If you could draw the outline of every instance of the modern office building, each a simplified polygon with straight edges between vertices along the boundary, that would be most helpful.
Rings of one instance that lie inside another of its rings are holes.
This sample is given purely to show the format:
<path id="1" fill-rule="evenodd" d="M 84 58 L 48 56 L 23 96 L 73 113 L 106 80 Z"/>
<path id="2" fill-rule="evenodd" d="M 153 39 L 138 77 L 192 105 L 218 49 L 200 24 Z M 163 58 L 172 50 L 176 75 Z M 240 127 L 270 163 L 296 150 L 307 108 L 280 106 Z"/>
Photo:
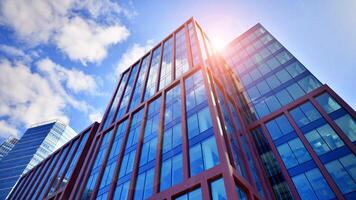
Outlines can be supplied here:
<path id="1" fill-rule="evenodd" d="M 11 151 L 13 147 L 17 144 L 18 140 L 17 138 L 13 137 L 9 136 L 11 137 L 9 137 L 3 141 L 1 145 L 0 146 L 0 161 Z"/>
<path id="2" fill-rule="evenodd" d="M 355 142 L 356 138 L 355 111 L 327 86 L 322 84 L 259 23 L 230 43 L 222 53 L 216 52 L 206 35 L 194 19 L 190 19 L 158 44 L 139 60 L 123 72 L 94 138 L 85 143 L 75 140 L 23 176 L 9 199 L 153 199 L 157 200 L 170 199 L 213 199 L 356 199 L 356 175 Z M 88 133 L 89 127 L 78 138 Z"/>
<path id="3" fill-rule="evenodd" d="M 39 163 L 67 142 L 78 134 L 69 126 L 57 120 L 34 125 L 28 129 L 26 131 L 9 154 L 0 161 L 0 199 L 4 199 L 11 190 L 18 180 L 20 176 L 30 170 Z"/>

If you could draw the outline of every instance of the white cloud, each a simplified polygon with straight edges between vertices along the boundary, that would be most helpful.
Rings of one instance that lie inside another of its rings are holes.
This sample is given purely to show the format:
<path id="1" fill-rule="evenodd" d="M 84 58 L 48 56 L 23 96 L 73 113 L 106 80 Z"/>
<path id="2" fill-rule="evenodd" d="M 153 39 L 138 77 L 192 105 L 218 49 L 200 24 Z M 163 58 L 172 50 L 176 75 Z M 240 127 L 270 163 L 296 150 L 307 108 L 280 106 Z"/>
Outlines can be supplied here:
<path id="1" fill-rule="evenodd" d="M 24 51 L 18 48 L 12 46 L 1 44 L 0 45 L 0 51 L 11 57 L 15 59 L 20 59 L 24 62 L 28 63 L 32 61 L 32 57 L 26 54 L 25 53 Z"/>
<path id="2" fill-rule="evenodd" d="M 116 44 L 126 39 L 129 35 L 129 31 L 123 26 L 118 25 L 114 25 L 109 27 L 102 27 L 96 24 L 92 21 L 85 20 L 79 17 L 76 17 L 72 19 L 61 28 L 55 38 L 56 43 L 59 48 L 73 60 L 79 60 L 83 63 L 90 62 L 96 62 L 101 60 L 106 57 L 108 47 L 111 45 Z"/>
<path id="3" fill-rule="evenodd" d="M 84 92 L 92 94 L 95 94 L 97 89 L 97 85 L 95 79 L 91 76 L 83 73 L 83 72 L 73 68 L 72 69 L 68 69 L 55 63 L 51 60 L 47 58 L 41 60 L 37 62 L 38 69 L 52 80 L 52 82 L 64 82 L 67 88 L 71 90 L 72 92 L 77 93 Z"/>
<path id="4" fill-rule="evenodd" d="M 102 113 L 98 111 L 95 111 L 89 114 L 89 118 L 90 122 L 96 122 L 94 121 L 99 122 L 100 122 L 102 118 Z"/>
<path id="5" fill-rule="evenodd" d="M 16 127 L 13 126 L 9 124 L 4 120 L 0 120 L 0 136 L 4 138 L 9 138 L 7 137 L 12 136 L 18 138 L 19 138 L 18 132 L 16 128 Z"/>
<path id="6" fill-rule="evenodd" d="M 94 78 L 80 71 L 71 69 L 67 69 L 55 63 L 49 59 L 43 59 L 36 63 L 36 72 L 31 71 L 29 65 L 19 62 L 12 62 L 4 58 L 0 63 L 0 117 L 6 121 L 0 123 L 0 135 L 15 135 L 17 127 L 23 126 L 27 127 L 36 123 L 53 119 L 59 119 L 67 123 L 70 120 L 66 113 L 70 107 L 82 112 L 86 114 L 95 112 L 93 108 L 85 102 L 78 99 L 67 91 L 80 92 L 94 92 L 97 88 Z"/>
<path id="7" fill-rule="evenodd" d="M 117 65 L 115 71 L 116 76 L 118 76 L 125 70 L 144 55 L 147 52 L 151 49 L 153 45 L 153 41 L 152 40 L 148 40 L 145 44 L 141 45 L 136 43 L 129 48 L 128 49 L 121 57 L 118 64 Z"/>
<path id="8" fill-rule="evenodd" d="M 128 37 L 129 32 L 125 26 L 119 23 L 121 14 L 128 16 L 129 11 L 123 8 L 119 5 L 109 0 L 100 1 L 98 0 L 64 0 L 60 1 L 42 0 L 23 1 L 21 0 L 4 0 L 0 2 L 0 23 L 11 27 L 19 38 L 34 46 L 41 44 L 52 43 L 71 59 L 80 61 L 84 63 L 89 62 L 99 62 L 106 56 L 108 48 L 112 45 L 123 41 Z M 80 11 L 86 12 L 90 15 L 85 19 L 80 15 Z"/>
<path id="9" fill-rule="evenodd" d="M 67 122 L 69 121 L 68 117 L 64 114 L 64 109 L 66 105 L 66 99 L 56 92 L 52 90 L 48 80 L 47 80 L 36 73 L 32 73 L 27 66 L 21 63 L 15 63 L 13 64 L 6 60 L 1 60 L 0 63 L 0 116 L 9 119 L 7 120 L 12 126 L 23 125 L 28 126 L 32 124 L 50 119 L 57 118 Z"/>

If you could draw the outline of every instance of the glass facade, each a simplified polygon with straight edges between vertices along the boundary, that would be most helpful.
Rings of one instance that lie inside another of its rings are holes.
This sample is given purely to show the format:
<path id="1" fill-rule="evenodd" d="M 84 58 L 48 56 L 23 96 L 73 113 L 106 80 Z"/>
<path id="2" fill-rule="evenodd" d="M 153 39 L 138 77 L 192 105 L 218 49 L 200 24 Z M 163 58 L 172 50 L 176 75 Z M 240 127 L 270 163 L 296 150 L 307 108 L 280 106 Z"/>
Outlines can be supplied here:
<path id="1" fill-rule="evenodd" d="M 74 139 L 35 169 L 30 171 L 23 176 L 11 194 L 10 199 L 119 199 L 242 199 L 356 199 L 355 176 L 356 165 L 355 150 L 356 130 L 354 110 L 349 106 L 326 85 L 322 85 L 294 56 L 263 27 L 258 24 L 234 40 L 221 52 L 216 51 L 204 31 L 194 19 L 190 19 L 122 73 L 119 81 L 98 131 L 84 131 L 79 139 Z"/>

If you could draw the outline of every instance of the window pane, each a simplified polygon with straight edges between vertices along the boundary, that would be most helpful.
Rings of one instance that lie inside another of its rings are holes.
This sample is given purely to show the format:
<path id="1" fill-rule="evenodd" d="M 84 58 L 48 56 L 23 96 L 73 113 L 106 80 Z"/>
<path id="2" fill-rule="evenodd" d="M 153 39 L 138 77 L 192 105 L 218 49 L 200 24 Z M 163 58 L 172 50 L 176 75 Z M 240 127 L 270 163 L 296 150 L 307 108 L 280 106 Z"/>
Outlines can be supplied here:
<path id="1" fill-rule="evenodd" d="M 281 106 L 279 102 L 274 95 L 270 95 L 272 96 L 267 97 L 265 101 L 270 111 L 272 112 L 279 109 Z"/>
<path id="2" fill-rule="evenodd" d="M 341 163 L 346 170 L 353 179 L 355 182 L 356 178 L 356 156 L 352 154 L 350 154 L 348 155 L 343 157 L 339 159 Z"/>
<path id="3" fill-rule="evenodd" d="M 212 200 L 227 200 L 226 192 L 225 189 L 224 182 L 222 178 L 221 178 L 217 180 L 212 182 L 210 188 L 211 186 Z"/>
<path id="4" fill-rule="evenodd" d="M 287 169 L 288 169 L 297 165 L 298 165 L 298 162 L 295 157 L 292 151 L 287 143 L 284 144 L 279 146 L 278 145 L 277 149 Z"/>
<path id="5" fill-rule="evenodd" d="M 293 100 L 289 93 L 288 94 L 287 90 L 284 89 L 282 90 L 277 93 L 276 92 L 276 96 L 282 105 L 286 105 L 292 102 Z"/>
<path id="6" fill-rule="evenodd" d="M 194 146 L 189 149 L 190 169 L 190 173 L 192 177 L 193 176 L 203 171 L 204 169 L 202 154 L 201 145 L 199 144 Z"/>
<path id="7" fill-rule="evenodd" d="M 266 94 L 267 93 L 271 90 L 267 84 L 266 81 L 262 80 L 264 81 L 262 81 L 256 85 L 258 86 L 257 87 L 261 94 L 262 95 Z"/>
<path id="8" fill-rule="evenodd" d="M 305 174 L 309 181 L 315 193 L 319 199 L 330 199 L 335 197 L 334 193 L 333 193 L 323 177 L 319 170 L 320 169 L 315 168 L 315 169 L 309 171 L 305 173 Z"/>
<path id="9" fill-rule="evenodd" d="M 325 112 L 330 113 L 337 110 L 341 108 L 341 107 L 328 93 L 324 93 L 315 98 L 317 99 L 316 100 L 323 109 Z"/>
<path id="10" fill-rule="evenodd" d="M 293 63 L 287 66 L 286 69 L 291 75 L 293 78 L 302 73 L 306 70 L 305 69 L 299 62 L 293 62 Z"/>
<path id="11" fill-rule="evenodd" d="M 264 100 L 259 101 L 261 102 L 255 104 L 255 109 L 257 112 L 260 118 L 264 117 L 265 116 L 270 113 L 270 112 Z"/>
<path id="12" fill-rule="evenodd" d="M 312 91 L 316 88 L 317 88 L 321 85 L 319 81 L 318 81 L 311 75 L 308 76 L 298 81 L 299 84 L 303 89 L 306 93 L 308 93 Z"/>
<path id="13" fill-rule="evenodd" d="M 356 141 L 356 123 L 354 119 L 348 114 L 345 115 L 335 120 L 335 122 L 342 130 L 346 135 L 352 142 Z"/>
<path id="14" fill-rule="evenodd" d="M 294 139 L 289 142 L 288 142 L 295 156 L 299 162 L 300 163 L 302 163 L 311 159 L 310 155 L 309 154 L 302 143 L 299 138 L 295 138 L 297 139 Z"/>
<path id="15" fill-rule="evenodd" d="M 288 72 L 286 70 L 282 69 L 276 73 L 277 78 L 283 83 L 284 83 L 292 79 L 292 78 Z"/>
<path id="16" fill-rule="evenodd" d="M 330 151 L 330 149 L 326 143 L 321 137 L 316 130 L 312 130 L 314 131 L 311 131 L 306 134 L 305 135 L 306 138 L 311 145 L 314 151 L 319 155 L 321 155 L 329 151 Z"/>
<path id="17" fill-rule="evenodd" d="M 297 83 L 295 83 L 291 85 L 286 88 L 291 95 L 294 100 L 296 100 L 300 97 L 304 95 L 305 93 L 300 87 Z"/>
<path id="18" fill-rule="evenodd" d="M 345 194 L 356 190 L 356 185 L 355 181 L 349 174 L 342 165 L 339 160 L 335 160 L 326 164 L 325 165 L 326 168 L 335 182 L 338 186 L 341 191 Z"/>
<path id="19" fill-rule="evenodd" d="M 212 127 L 211 117 L 210 115 L 209 108 L 207 107 L 202 110 L 198 112 L 198 116 L 199 124 L 200 133 Z"/>
<path id="20" fill-rule="evenodd" d="M 178 155 L 173 157 L 172 160 L 172 185 L 175 185 L 183 181 L 183 166 L 182 154 L 180 154 Z"/>
<path id="21" fill-rule="evenodd" d="M 299 175 L 294 177 L 292 177 L 292 181 L 293 181 L 302 200 L 307 200 L 318 199 L 315 194 L 309 182 L 303 173 Z"/>
<path id="22" fill-rule="evenodd" d="M 215 166 L 215 165 L 219 164 L 219 158 L 217 149 L 214 136 L 213 136 L 208 139 L 202 142 L 202 146 L 203 152 L 204 162 L 205 170 Z"/>
<path id="23" fill-rule="evenodd" d="M 267 82 L 269 86 L 273 89 L 279 86 L 280 84 L 281 86 L 281 81 L 280 83 L 279 79 L 277 79 L 275 75 L 272 75 L 266 79 Z"/>

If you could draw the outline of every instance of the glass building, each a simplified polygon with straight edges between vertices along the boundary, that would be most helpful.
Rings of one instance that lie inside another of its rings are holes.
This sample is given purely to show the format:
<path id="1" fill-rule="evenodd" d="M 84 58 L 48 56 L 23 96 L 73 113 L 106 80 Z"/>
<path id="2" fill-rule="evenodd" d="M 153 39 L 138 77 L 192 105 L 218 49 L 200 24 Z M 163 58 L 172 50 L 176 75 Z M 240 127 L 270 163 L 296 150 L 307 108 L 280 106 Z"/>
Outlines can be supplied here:
<path id="1" fill-rule="evenodd" d="M 7 155 L 0 162 L 0 199 L 4 199 L 8 194 L 21 176 L 23 174 L 30 170 L 39 163 L 59 148 L 65 143 L 78 134 L 70 127 L 59 121 L 50 121 L 34 125 L 25 131 L 22 137 Z"/>
<path id="2" fill-rule="evenodd" d="M 356 136 L 355 111 L 326 85 L 322 84 L 263 27 L 258 24 L 234 40 L 221 52 L 217 52 L 200 26 L 193 18 L 183 24 L 122 73 L 102 120 L 91 141 L 74 140 L 22 177 L 18 185 L 10 195 L 10 199 L 155 199 L 205 199 L 209 200 L 240 199 L 356 199 L 356 173 L 355 144 Z M 85 146 L 79 150 L 73 150 L 74 143 Z"/>
<path id="3" fill-rule="evenodd" d="M 0 161 L 8 154 L 17 143 L 18 141 L 18 139 L 14 137 L 10 137 L 5 140 L 4 140 L 0 146 Z"/>

